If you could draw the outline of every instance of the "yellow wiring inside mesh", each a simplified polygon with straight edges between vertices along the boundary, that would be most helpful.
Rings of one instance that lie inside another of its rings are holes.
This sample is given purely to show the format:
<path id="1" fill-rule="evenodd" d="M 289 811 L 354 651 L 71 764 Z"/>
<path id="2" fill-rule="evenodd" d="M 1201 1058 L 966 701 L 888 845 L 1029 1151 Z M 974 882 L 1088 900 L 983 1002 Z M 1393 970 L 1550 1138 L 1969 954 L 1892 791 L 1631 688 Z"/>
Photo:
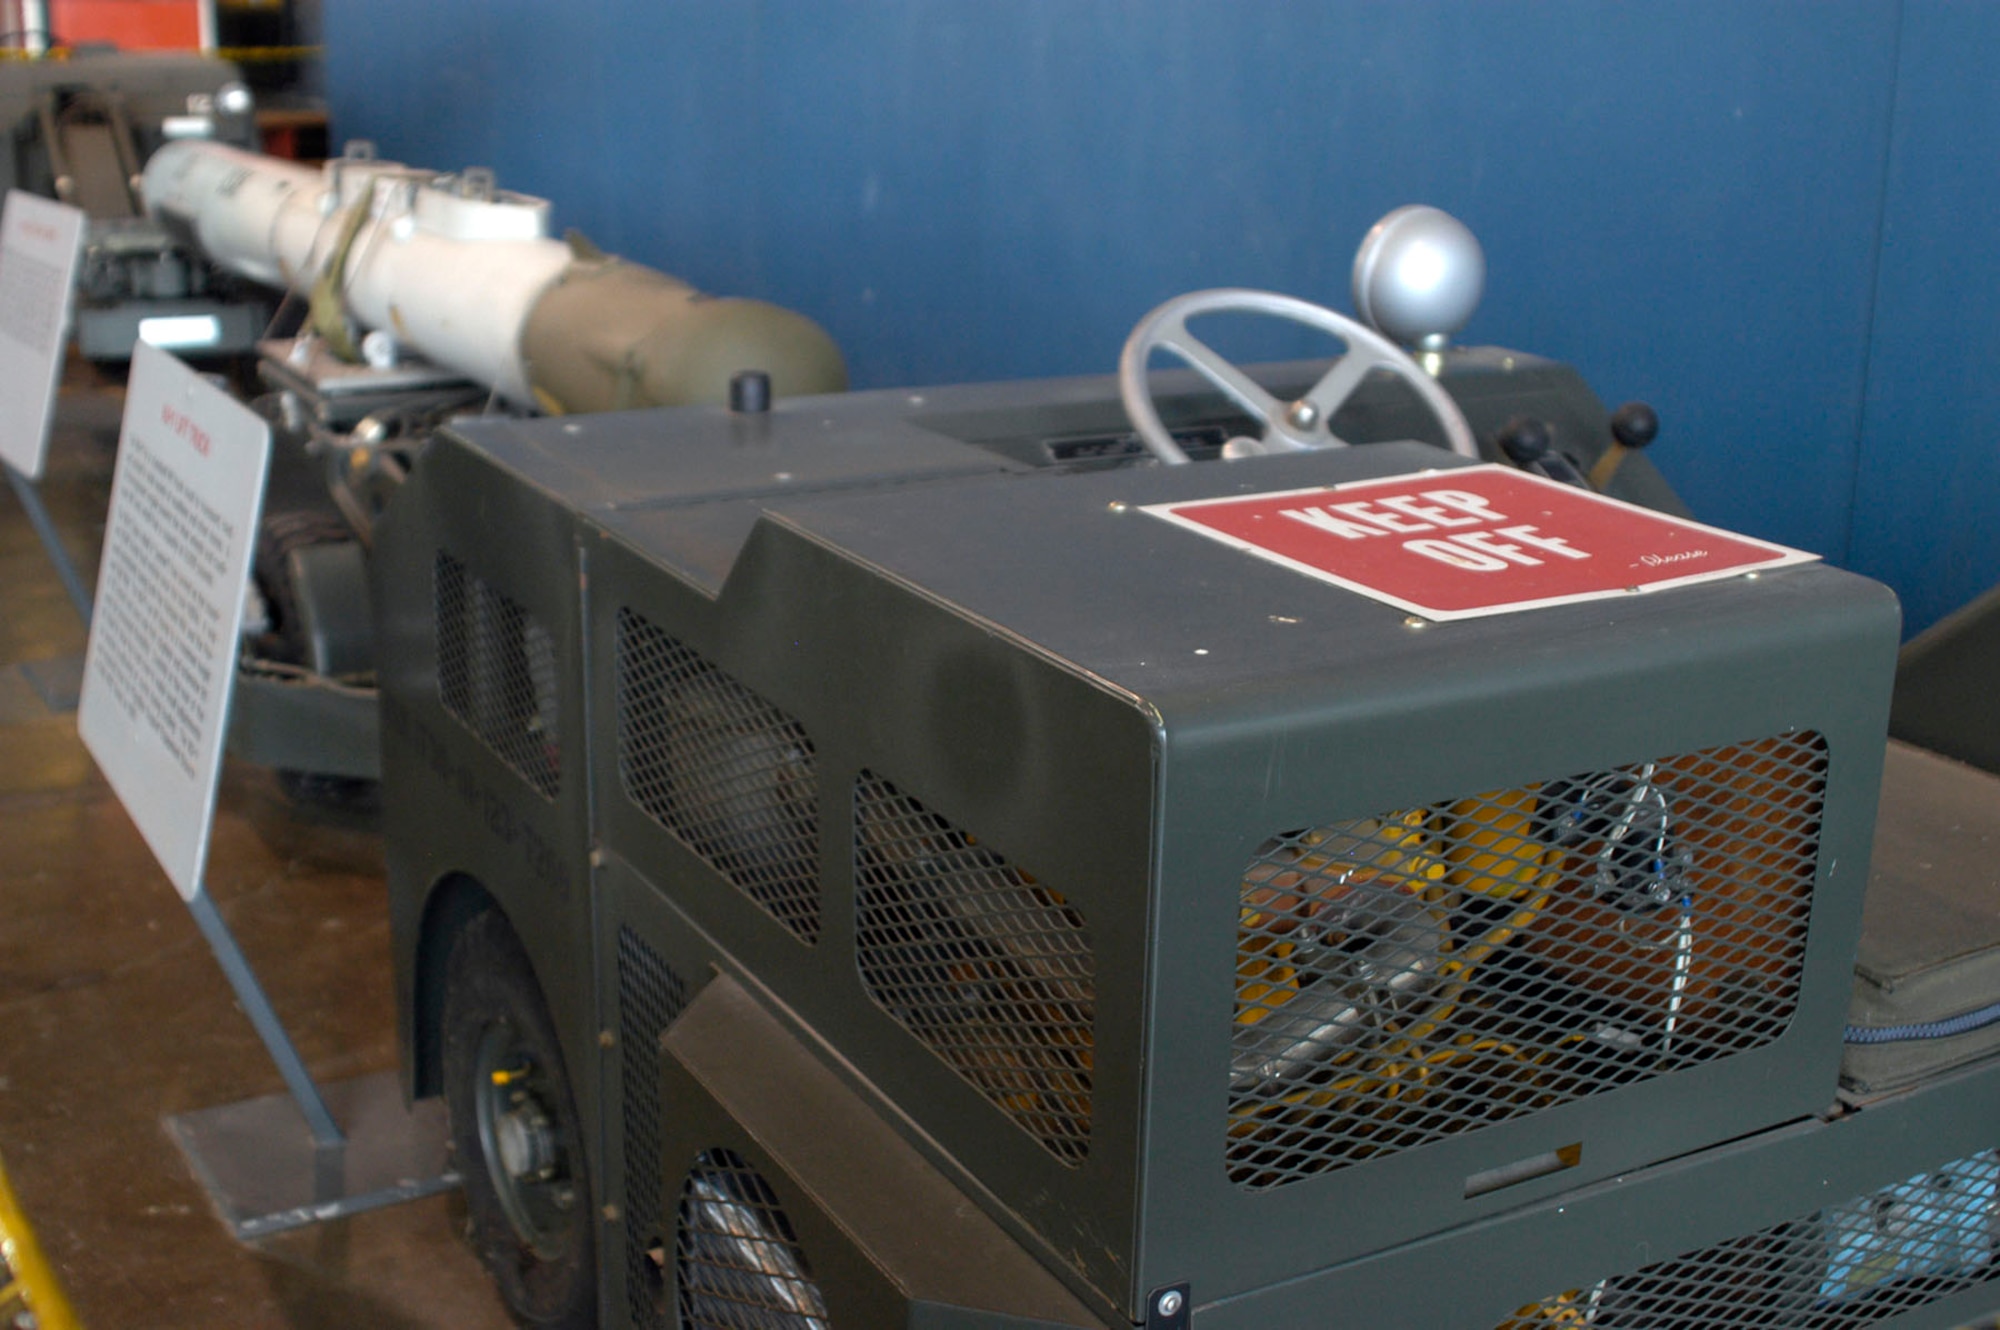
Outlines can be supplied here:
<path id="1" fill-rule="evenodd" d="M 1392 1117 L 1397 1108 L 1414 1102 L 1439 1072 L 1480 1055 L 1497 1054 L 1530 1071 L 1546 1063 L 1553 1049 L 1530 1055 L 1501 1040 L 1460 1034 L 1448 1047 L 1427 1049 L 1423 1046 L 1449 1024 L 1479 963 L 1535 922 L 1550 903 L 1561 872 L 1562 852 L 1532 838 L 1536 798 L 1529 791 L 1515 790 L 1471 798 L 1452 806 L 1441 835 L 1430 830 L 1425 810 L 1397 813 L 1381 821 L 1393 831 L 1389 851 L 1364 864 L 1308 853 L 1263 877 L 1247 877 L 1239 926 L 1238 1025 L 1255 1025 L 1299 993 L 1297 971 L 1284 963 L 1293 945 L 1267 929 L 1275 918 L 1265 907 L 1276 897 L 1309 895 L 1297 887 L 1310 875 L 1343 884 L 1386 881 L 1423 900 L 1440 916 L 1466 894 L 1526 902 L 1462 947 L 1443 942 L 1449 954 L 1437 971 L 1441 984 L 1422 1016 L 1381 1046 L 1336 1053 L 1334 1063 L 1365 1058 L 1363 1068 L 1324 1085 L 1232 1111 L 1231 1137 L 1242 1139 L 1299 1109 L 1320 1110 L 1346 1102 L 1350 1112 L 1371 1105 L 1375 1117 Z M 1318 829 L 1301 839 L 1309 847 L 1333 839 L 1328 829 Z"/>
<path id="2" fill-rule="evenodd" d="M 1530 1330 L 1537 1327 L 1560 1326 L 1583 1327 L 1593 1324 L 1595 1317 L 1591 1296 L 1581 1287 L 1534 1304 L 1524 1305 L 1498 1326 L 1495 1330 Z"/>

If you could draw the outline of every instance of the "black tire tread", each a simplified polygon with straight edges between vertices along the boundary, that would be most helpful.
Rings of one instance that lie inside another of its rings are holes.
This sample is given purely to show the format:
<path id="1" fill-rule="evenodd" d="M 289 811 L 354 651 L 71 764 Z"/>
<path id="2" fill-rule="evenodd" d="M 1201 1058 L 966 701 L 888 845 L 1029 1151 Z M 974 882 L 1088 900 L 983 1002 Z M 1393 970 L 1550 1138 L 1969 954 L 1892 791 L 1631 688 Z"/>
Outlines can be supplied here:
<path id="1" fill-rule="evenodd" d="M 443 1014 L 443 1073 L 454 1165 L 463 1178 L 468 1212 L 468 1241 L 497 1284 L 503 1300 L 517 1324 L 537 1330 L 590 1330 L 597 1325 L 594 1213 L 575 1104 L 556 1033 L 527 954 L 503 915 L 496 908 L 476 916 L 463 927 L 447 960 Z M 482 1155 L 471 1083 L 481 1032 L 495 1020 L 511 1021 L 538 1063 L 553 1070 L 561 1089 L 561 1112 L 573 1143 L 570 1165 L 579 1194 L 562 1257 L 546 1261 L 520 1242 L 501 1207 Z"/>
<path id="2" fill-rule="evenodd" d="M 354 532 L 338 514 L 314 509 L 297 509 L 267 513 L 260 524 L 253 562 L 253 576 L 273 624 L 260 648 L 269 657 L 288 664 L 304 664 L 305 656 L 300 609 L 288 567 L 288 555 L 295 550 L 356 540 Z"/>

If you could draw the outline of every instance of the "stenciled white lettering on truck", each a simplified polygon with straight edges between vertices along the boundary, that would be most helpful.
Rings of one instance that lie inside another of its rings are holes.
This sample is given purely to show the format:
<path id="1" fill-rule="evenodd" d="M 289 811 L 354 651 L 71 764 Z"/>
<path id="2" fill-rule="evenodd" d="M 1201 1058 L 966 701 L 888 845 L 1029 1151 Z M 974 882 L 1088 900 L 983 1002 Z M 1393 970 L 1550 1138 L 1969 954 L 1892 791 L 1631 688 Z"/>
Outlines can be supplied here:
<path id="1" fill-rule="evenodd" d="M 1577 561 L 1592 557 L 1559 537 L 1544 534 L 1533 524 L 1502 525 L 1511 519 L 1492 509 L 1484 497 L 1463 491 L 1439 489 L 1373 499 L 1281 510 L 1282 516 L 1348 541 L 1412 535 L 1400 543 L 1403 549 L 1465 571 L 1496 572 L 1515 566 L 1540 566 L 1553 557 Z M 1428 531 L 1450 531 L 1440 536 L 1418 536 Z"/>

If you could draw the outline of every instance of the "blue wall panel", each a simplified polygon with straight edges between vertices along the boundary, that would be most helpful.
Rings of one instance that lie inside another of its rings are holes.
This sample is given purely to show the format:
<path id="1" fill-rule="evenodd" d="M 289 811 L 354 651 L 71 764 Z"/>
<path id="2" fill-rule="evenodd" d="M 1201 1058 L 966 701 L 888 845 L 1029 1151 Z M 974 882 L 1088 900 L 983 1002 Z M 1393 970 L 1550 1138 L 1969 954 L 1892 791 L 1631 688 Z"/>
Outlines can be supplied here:
<path id="1" fill-rule="evenodd" d="M 997 6 L 938 0 L 771 1 L 720 6 L 606 0 L 557 7 L 518 0 L 451 6 L 344 0 L 326 13 L 336 132 L 377 139 L 386 155 L 429 166 L 493 165 L 507 184 L 556 199 L 559 217 L 607 247 L 722 292 L 761 295 L 810 312 L 843 342 L 858 386 L 1107 371 L 1136 317 L 1168 294 L 1211 284 L 1265 285 L 1345 307 L 1352 249 L 1374 217 L 1405 201 L 1438 203 L 1473 225 L 1489 253 L 1488 301 L 1466 335 L 1570 359 L 1608 399 L 1647 397 L 1666 421 L 1656 459 L 1708 519 L 1843 558 L 1848 551 L 1893 123 L 1900 153 L 1925 130 L 1895 118 L 1904 5 L 1888 0 L 1746 5 L 1734 0 L 1619 7 L 1588 1 L 1229 4 L 1219 0 L 1024 0 Z M 1244 352 L 1290 354 L 1307 343 L 1244 333 Z"/>
<path id="2" fill-rule="evenodd" d="M 1921 627 L 2000 580 L 2000 305 L 2000 82 L 1994 75 L 1993 53 L 2000 50 L 2000 5 L 1923 0 L 1909 4 L 1904 36 L 1863 444 L 1853 512 L 1850 565 L 1895 584 L 1904 597 L 1907 626 Z"/>

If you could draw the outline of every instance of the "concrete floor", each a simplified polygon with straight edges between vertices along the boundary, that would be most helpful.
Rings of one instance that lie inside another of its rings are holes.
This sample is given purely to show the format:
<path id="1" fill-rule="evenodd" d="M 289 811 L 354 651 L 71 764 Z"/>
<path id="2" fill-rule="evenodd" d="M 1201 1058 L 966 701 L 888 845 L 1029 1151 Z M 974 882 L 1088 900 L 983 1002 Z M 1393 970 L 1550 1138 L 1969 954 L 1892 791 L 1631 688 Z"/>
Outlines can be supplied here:
<path id="1" fill-rule="evenodd" d="M 231 1238 L 162 1125 L 165 1116 L 283 1091 L 283 1083 L 186 911 L 77 738 L 73 714 L 49 708 L 29 674 L 82 654 L 83 629 L 12 493 L 0 495 L 0 1015 L 0 1156 L 85 1325 L 96 1330 L 196 1327 L 497 1328 L 510 1323 L 460 1234 L 463 1210 L 455 1193 L 243 1245 Z M 381 840 L 367 825 L 302 817 L 263 770 L 233 766 L 226 775 L 210 863 L 208 885 L 315 1077 L 325 1083 L 395 1067 Z M 44 497 L 92 581 L 115 452 L 122 393 L 74 365 L 61 401 Z"/>

